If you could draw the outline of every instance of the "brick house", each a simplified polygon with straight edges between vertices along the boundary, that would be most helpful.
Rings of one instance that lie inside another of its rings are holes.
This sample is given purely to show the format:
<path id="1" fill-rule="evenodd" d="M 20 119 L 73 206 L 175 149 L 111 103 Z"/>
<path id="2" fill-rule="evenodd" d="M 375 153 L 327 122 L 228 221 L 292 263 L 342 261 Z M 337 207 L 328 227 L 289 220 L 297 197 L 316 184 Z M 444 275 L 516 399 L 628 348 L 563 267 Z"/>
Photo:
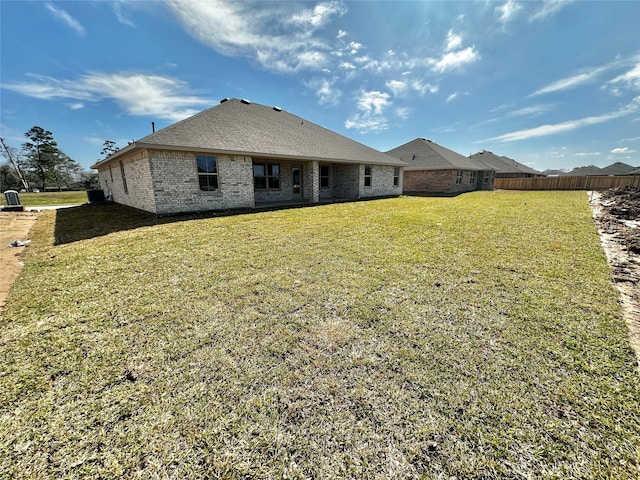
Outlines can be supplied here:
<path id="1" fill-rule="evenodd" d="M 542 177 L 546 176 L 545 174 L 533 169 L 506 156 L 499 156 L 489 151 L 484 150 L 469 156 L 472 160 L 491 167 L 495 170 L 495 178 L 523 178 Z"/>
<path id="2" fill-rule="evenodd" d="M 402 191 L 402 170 L 404 163 L 399 160 L 287 112 L 278 107 L 270 107 L 236 99 L 223 99 L 220 104 L 158 131 L 131 144 L 91 167 L 98 170 L 100 184 L 108 198 L 116 202 L 160 215 L 188 212 L 254 207 L 273 202 L 317 202 L 344 199 L 357 199 L 400 195 Z"/>
<path id="3" fill-rule="evenodd" d="M 486 190 L 493 189 L 494 169 L 480 162 L 473 162 L 466 157 L 424 138 L 418 138 L 385 153 L 400 159 L 406 163 L 403 176 L 404 188 L 404 193 L 461 193 L 476 190 Z"/>

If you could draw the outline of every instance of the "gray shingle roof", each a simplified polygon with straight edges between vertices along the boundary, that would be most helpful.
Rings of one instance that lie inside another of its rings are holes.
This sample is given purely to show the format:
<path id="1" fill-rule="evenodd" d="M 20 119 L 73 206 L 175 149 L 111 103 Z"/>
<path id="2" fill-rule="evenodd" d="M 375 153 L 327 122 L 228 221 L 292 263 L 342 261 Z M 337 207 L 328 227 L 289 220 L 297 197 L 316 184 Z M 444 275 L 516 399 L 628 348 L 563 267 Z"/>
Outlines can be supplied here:
<path id="1" fill-rule="evenodd" d="M 637 168 L 630 165 L 626 164 L 622 162 L 616 162 L 612 164 L 607 166 L 602 169 L 602 175 L 626 175 Z"/>
<path id="2" fill-rule="evenodd" d="M 497 174 L 510 174 L 517 173 L 535 175 L 542 175 L 542 173 L 516 161 L 506 156 L 499 156 L 489 151 L 484 150 L 482 151 L 471 155 L 471 159 L 481 161 L 489 165 L 495 169 Z"/>
<path id="3" fill-rule="evenodd" d="M 593 165 L 588 165 L 590 166 L 586 166 L 576 167 L 566 174 L 569 176 L 586 176 L 593 175 L 597 176 L 600 175 L 604 175 L 601 168 Z"/>
<path id="4" fill-rule="evenodd" d="M 479 171 L 494 170 L 490 166 L 481 164 L 477 162 L 473 162 L 468 158 L 429 140 L 422 138 L 418 138 L 391 150 L 386 153 L 400 159 L 409 165 L 404 170 L 442 170 L 447 169 Z"/>
<path id="5" fill-rule="evenodd" d="M 228 99 L 215 106 L 165 128 L 134 142 L 105 161 L 110 160 L 135 148 L 171 149 L 278 158 L 289 158 L 349 163 L 359 163 L 404 166 L 399 160 L 276 107 L 270 107 L 236 99 Z"/>

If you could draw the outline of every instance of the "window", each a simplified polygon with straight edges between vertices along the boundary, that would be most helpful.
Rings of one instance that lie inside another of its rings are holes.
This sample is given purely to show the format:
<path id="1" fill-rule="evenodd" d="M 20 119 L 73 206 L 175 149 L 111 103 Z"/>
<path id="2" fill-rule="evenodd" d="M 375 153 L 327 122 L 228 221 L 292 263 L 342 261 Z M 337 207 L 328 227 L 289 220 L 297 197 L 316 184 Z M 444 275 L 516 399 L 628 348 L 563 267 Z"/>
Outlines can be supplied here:
<path id="1" fill-rule="evenodd" d="M 122 179 L 124 192 L 126 194 L 128 194 L 128 189 L 125 172 L 124 165 L 122 161 L 119 162 Z"/>
<path id="2" fill-rule="evenodd" d="M 216 156 L 204 155 L 196 155 L 196 159 L 199 187 L 201 191 L 214 191 L 218 190 L 218 183 L 217 160 Z"/>
<path id="3" fill-rule="evenodd" d="M 396 167 L 394 168 L 393 181 L 393 185 L 395 186 L 399 186 L 400 167 Z"/>
<path id="4" fill-rule="evenodd" d="M 256 189 L 265 189 L 267 190 L 280 188 L 280 168 L 279 164 L 268 163 L 253 163 L 254 187 Z"/>
<path id="5" fill-rule="evenodd" d="M 486 173 L 483 179 L 484 183 L 487 184 L 489 183 L 489 175 L 487 174 Z"/>
<path id="6" fill-rule="evenodd" d="M 457 170 L 456 177 L 456 184 L 461 184 L 463 179 L 463 171 L 461 170 Z"/>
<path id="7" fill-rule="evenodd" d="M 364 170 L 364 186 L 367 187 L 371 187 L 372 181 L 372 175 L 371 166 L 369 165 L 365 165 Z"/>
<path id="8" fill-rule="evenodd" d="M 109 172 L 111 181 L 113 184 L 113 176 L 112 167 L 110 163 L 109 166 Z"/>
<path id="9" fill-rule="evenodd" d="M 320 187 L 322 188 L 326 188 L 330 187 L 330 167 L 326 165 L 321 165 L 320 168 Z"/>
<path id="10" fill-rule="evenodd" d="M 474 185 L 475 183 L 476 185 L 476 173 L 477 172 L 474 171 L 470 172 L 470 184 Z"/>

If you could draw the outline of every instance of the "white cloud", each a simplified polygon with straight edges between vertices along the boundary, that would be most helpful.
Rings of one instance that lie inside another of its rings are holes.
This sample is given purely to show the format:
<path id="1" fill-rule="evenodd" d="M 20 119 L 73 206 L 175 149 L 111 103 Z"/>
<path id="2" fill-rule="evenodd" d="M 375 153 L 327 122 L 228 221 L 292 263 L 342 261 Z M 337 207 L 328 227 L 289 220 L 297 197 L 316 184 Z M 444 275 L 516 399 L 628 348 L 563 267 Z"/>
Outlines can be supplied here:
<path id="1" fill-rule="evenodd" d="M 403 94 L 407 91 L 408 87 L 407 83 L 402 81 L 395 80 L 391 80 L 386 83 L 387 88 L 392 92 L 394 96 L 398 96 Z"/>
<path id="2" fill-rule="evenodd" d="M 629 147 L 618 147 L 620 148 L 615 148 L 610 151 L 610 153 L 615 154 L 626 154 L 638 152 L 634 149 L 630 149 Z"/>
<path id="3" fill-rule="evenodd" d="M 522 6 L 518 4 L 513 0 L 509 0 L 504 4 L 495 8 L 495 11 L 498 15 L 498 21 L 505 24 L 512 20 L 516 17 L 517 12 L 521 10 Z"/>
<path id="4" fill-rule="evenodd" d="M 32 82 L 16 84 L 6 84 L 2 87 L 28 96 L 41 99 L 52 100 L 60 98 L 76 100 L 77 102 L 70 104 L 71 108 L 78 106 L 83 102 L 96 102 L 106 99 L 110 99 L 116 102 L 129 114 L 139 116 L 152 116 L 173 121 L 181 120 L 198 112 L 194 107 L 209 105 L 210 101 L 204 98 L 183 94 L 189 89 L 185 83 L 174 78 L 134 73 L 88 73 L 75 80 L 60 80 L 45 76 L 31 75 Z"/>
<path id="5" fill-rule="evenodd" d="M 421 96 L 428 92 L 434 94 L 439 91 L 439 87 L 428 83 L 423 83 L 420 81 L 411 81 L 411 87 L 418 92 Z"/>
<path id="6" fill-rule="evenodd" d="M 602 154 L 602 152 L 580 152 L 573 155 L 576 157 L 597 156 L 603 155 Z"/>
<path id="7" fill-rule="evenodd" d="M 578 74 L 556 81 L 534 92 L 529 96 L 535 96 L 568 89 L 575 87 L 579 85 L 593 81 L 599 75 L 605 71 L 607 67 L 602 67 L 600 68 L 596 68 L 588 72 Z"/>
<path id="8" fill-rule="evenodd" d="M 363 92 L 358 102 L 358 108 L 365 112 L 377 115 L 381 114 L 383 109 L 389 105 L 389 94 L 377 91 L 371 91 L 369 92 Z"/>
<path id="9" fill-rule="evenodd" d="M 313 90 L 318 98 L 319 104 L 324 105 L 336 105 L 343 93 L 338 89 L 334 87 L 334 81 L 326 79 L 315 79 L 305 83 L 307 87 Z"/>
<path id="10" fill-rule="evenodd" d="M 454 50 L 460 47 L 462 43 L 462 37 L 459 35 L 454 34 L 452 30 L 449 30 L 447 37 L 447 44 L 445 48 L 445 51 L 449 52 Z"/>
<path id="11" fill-rule="evenodd" d="M 575 0 L 544 0 L 541 8 L 528 19 L 531 21 L 541 20 L 556 13 L 566 6 L 573 2 Z"/>
<path id="12" fill-rule="evenodd" d="M 544 125 L 537 127 L 516 131 L 488 139 L 488 141 L 508 142 L 524 140 L 563 133 L 577 129 L 582 127 L 606 122 L 629 114 L 637 111 L 640 106 L 640 97 L 636 97 L 629 105 L 615 112 L 610 113 L 597 116 L 586 117 L 582 119 L 574 120 L 552 125 Z"/>
<path id="13" fill-rule="evenodd" d="M 44 5 L 57 19 L 61 21 L 81 35 L 84 35 L 86 32 L 85 28 L 74 18 L 70 15 L 64 10 L 60 8 L 53 6 L 50 2 L 46 2 Z"/>
<path id="14" fill-rule="evenodd" d="M 383 113 L 384 110 L 391 105 L 388 93 L 376 91 L 362 91 L 357 103 L 358 112 L 351 116 L 345 123 L 345 127 L 349 129 L 355 129 L 362 133 L 378 131 L 384 130 L 388 128 L 387 120 Z"/>
<path id="15" fill-rule="evenodd" d="M 443 73 L 452 70 L 459 69 L 466 64 L 476 62 L 480 57 L 474 47 L 468 47 L 462 50 L 447 53 L 438 59 L 427 59 L 428 63 L 432 65 L 433 70 L 439 73 Z"/>
<path id="16" fill-rule="evenodd" d="M 69 104 L 69 108 L 73 109 L 71 110 L 76 110 L 83 109 L 85 106 L 85 104 L 80 102 L 75 102 L 77 103 L 73 103 Z"/>
<path id="17" fill-rule="evenodd" d="M 348 35 L 348 32 L 347 32 L 343 30 L 339 30 L 336 38 L 340 39 Z"/>
<path id="18" fill-rule="evenodd" d="M 318 4 L 311 10 L 305 10 L 300 13 L 292 15 L 292 22 L 297 23 L 307 24 L 315 28 L 322 26 L 329 22 L 332 16 L 346 14 L 346 8 L 340 1 L 333 1 L 331 2 L 326 2 Z"/>
<path id="19" fill-rule="evenodd" d="M 125 3 L 124 0 L 117 0 L 112 4 L 114 13 L 117 19 L 121 24 L 126 25 L 131 27 L 135 27 L 135 24 L 125 15 L 124 8 Z"/>
<path id="20" fill-rule="evenodd" d="M 638 63 L 630 70 L 624 74 L 620 75 L 609 82 L 611 84 L 625 84 L 627 87 L 635 89 L 640 90 L 640 63 Z"/>
<path id="21" fill-rule="evenodd" d="M 340 16 L 346 12 L 346 7 L 339 1 L 319 3 L 311 9 L 304 9 L 291 13 L 294 4 L 269 2 L 249 1 L 238 2 L 225 0 L 189 1 L 169 0 L 168 5 L 182 24 L 185 31 L 202 43 L 225 55 L 232 56 L 240 55 L 256 59 L 264 68 L 281 72 L 293 72 L 301 70 L 321 70 L 327 66 L 329 47 L 325 42 L 315 36 L 316 31 L 330 22 L 333 17 Z"/>
<path id="22" fill-rule="evenodd" d="M 549 111 L 554 107 L 548 104 L 541 104 L 539 105 L 535 105 L 512 111 L 507 114 L 508 117 L 512 117 L 525 116 L 527 117 L 536 116 Z"/>
<path id="23" fill-rule="evenodd" d="M 457 92 L 452 94 L 447 97 L 446 103 L 448 103 L 455 99 L 458 95 L 458 93 Z"/>

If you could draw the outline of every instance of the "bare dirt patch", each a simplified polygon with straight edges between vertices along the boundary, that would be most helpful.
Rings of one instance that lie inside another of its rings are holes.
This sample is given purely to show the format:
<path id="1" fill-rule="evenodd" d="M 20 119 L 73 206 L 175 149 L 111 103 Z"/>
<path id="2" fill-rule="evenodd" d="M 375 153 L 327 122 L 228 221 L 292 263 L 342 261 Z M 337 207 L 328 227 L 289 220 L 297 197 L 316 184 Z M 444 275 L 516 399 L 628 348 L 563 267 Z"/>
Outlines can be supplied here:
<path id="1" fill-rule="evenodd" d="M 19 274 L 22 267 L 21 255 L 25 247 L 11 247 L 8 245 L 16 240 L 24 241 L 28 239 L 28 235 L 39 213 L 35 212 L 0 212 L 0 265 L 2 266 L 0 270 L 0 311 L 5 305 L 7 296 L 11 286 Z"/>
<path id="2" fill-rule="evenodd" d="M 590 192 L 591 204 L 594 219 L 598 227 L 602 244 L 613 274 L 613 278 L 621 299 L 624 317 L 629 329 L 630 341 L 640 365 L 640 208 L 640 191 L 626 187 L 613 189 L 603 192 Z"/>

